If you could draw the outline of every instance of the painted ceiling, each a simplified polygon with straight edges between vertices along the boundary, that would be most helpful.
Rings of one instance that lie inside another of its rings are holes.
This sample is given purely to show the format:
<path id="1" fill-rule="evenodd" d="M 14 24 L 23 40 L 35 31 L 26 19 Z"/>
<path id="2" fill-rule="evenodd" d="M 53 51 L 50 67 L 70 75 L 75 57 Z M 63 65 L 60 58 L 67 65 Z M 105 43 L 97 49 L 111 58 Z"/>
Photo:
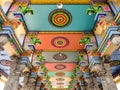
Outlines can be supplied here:
<path id="1" fill-rule="evenodd" d="M 78 51 L 68 52 L 64 52 L 66 51 L 62 52 L 42 52 L 42 54 L 45 58 L 47 63 L 48 62 L 75 62 L 75 58 L 78 56 L 79 52 Z"/>
<path id="2" fill-rule="evenodd" d="M 93 30 L 95 21 L 94 20 L 94 15 L 92 15 L 90 16 L 86 14 L 86 10 L 91 6 L 86 4 L 84 5 L 80 4 L 74 5 L 63 5 L 62 12 L 58 9 L 56 4 L 52 4 L 54 5 L 31 5 L 29 6 L 33 9 L 34 13 L 33 15 L 26 14 L 25 16 L 25 20 L 27 27 L 29 31 L 61 31 L 59 32 L 64 31 L 91 31 Z M 51 24 L 52 21 L 54 24 L 58 24 L 60 25 L 64 24 L 66 25 L 64 27 L 58 27 L 55 25 Z M 68 23 L 67 26 L 66 23 L 67 23 Z"/>
<path id="3" fill-rule="evenodd" d="M 55 52 L 55 50 L 59 51 L 63 50 L 61 51 L 66 50 L 64 51 L 69 50 L 67 51 L 74 50 L 83 50 L 84 49 L 84 45 L 80 45 L 79 42 L 79 41 L 82 37 L 83 36 L 82 33 L 39 33 L 37 36 L 37 38 L 41 40 L 41 44 L 36 44 L 35 47 L 36 50 L 54 50 Z"/>
<path id="4" fill-rule="evenodd" d="M 80 50 L 84 50 L 84 45 L 80 45 L 79 42 L 79 40 L 83 37 L 83 33 L 80 32 L 84 32 L 87 31 L 91 32 L 93 30 L 95 22 L 94 19 L 94 15 L 89 16 L 89 15 L 86 14 L 86 10 L 90 7 L 89 2 L 89 0 L 60 0 L 62 1 L 54 0 L 30 0 L 31 4 L 32 5 L 28 5 L 33 9 L 34 13 L 33 15 L 27 15 L 29 14 L 24 15 L 24 17 L 28 30 L 33 32 L 37 31 L 36 37 L 41 40 L 41 44 L 36 44 L 35 46 L 35 50 L 40 52 L 40 55 L 44 56 L 45 60 L 44 66 L 48 69 L 48 74 L 50 77 L 49 81 L 51 81 L 51 84 L 54 89 L 59 90 L 63 90 L 69 86 L 71 79 L 72 74 L 73 76 L 73 70 L 76 66 L 75 58 L 78 56 Z M 38 76 L 42 76 L 43 74 L 40 70 L 40 63 L 36 58 L 35 52 L 33 56 L 32 64 L 37 72 Z M 2 58 L 0 61 L 0 67 L 7 69 L 9 69 L 8 65 L 4 64 L 6 63 L 5 60 L 7 60 L 3 57 Z M 30 44 L 30 37 L 26 35 L 25 41 L 24 43 L 24 47 L 26 50 L 29 48 L 26 46 Z M 58 9 L 56 4 L 59 2 L 62 2 L 66 4 L 64 4 L 62 9 Z M 118 70 L 117 67 L 112 67 L 112 69 L 111 69 L 113 74 Z M 112 55 L 111 60 L 115 59 L 113 57 Z M 23 1 L 29 1 L 27 0 L 20 0 Z M 79 3 L 74 5 L 73 4 L 73 3 Z M 118 57 L 117 58 L 119 61 L 120 59 L 119 57 Z M 120 53 L 118 52 L 119 53 L 115 53 L 115 55 Z M 21 1 L 19 0 L 14 0 L 17 1 Z M 73 33 L 68 33 L 68 32 L 72 32 Z M 1 60 L 5 59 L 4 61 Z M 72 4 L 69 3 L 72 2 Z"/>

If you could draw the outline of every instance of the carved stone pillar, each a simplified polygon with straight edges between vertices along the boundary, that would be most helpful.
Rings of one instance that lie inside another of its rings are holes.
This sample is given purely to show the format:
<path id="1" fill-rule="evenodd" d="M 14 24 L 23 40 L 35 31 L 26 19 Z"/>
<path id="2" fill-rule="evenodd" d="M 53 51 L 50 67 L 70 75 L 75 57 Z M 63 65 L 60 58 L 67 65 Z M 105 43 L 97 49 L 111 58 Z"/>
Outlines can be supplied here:
<path id="1" fill-rule="evenodd" d="M 40 86 L 36 86 L 35 89 L 36 90 L 40 90 Z"/>
<path id="2" fill-rule="evenodd" d="M 26 74 L 24 77 L 24 83 L 23 90 L 39 90 L 41 89 L 36 88 L 36 80 L 31 79 L 29 75 L 31 74 Z"/>
<path id="3" fill-rule="evenodd" d="M 81 86 L 80 89 L 82 90 L 86 90 L 85 84 L 84 86 Z"/>
<path id="4" fill-rule="evenodd" d="M 32 78 L 30 78 L 30 74 L 28 73 L 24 75 L 24 83 L 23 90 L 40 90 L 35 88 L 37 87 L 35 87 L 36 85 L 36 80 Z"/>
<path id="5" fill-rule="evenodd" d="M 97 72 L 99 76 L 101 79 L 101 81 L 103 89 L 104 90 L 112 90 L 110 89 L 109 89 L 108 84 L 106 78 L 106 73 L 107 73 L 104 67 L 104 64 L 101 63 L 97 65 L 97 70 L 98 68 Z M 109 78 L 108 76 L 107 78 Z"/>
<path id="6" fill-rule="evenodd" d="M 30 82 L 28 83 L 28 87 L 29 89 L 27 90 L 35 90 L 35 82 Z"/>
<path id="7" fill-rule="evenodd" d="M 93 79 L 93 83 L 94 89 L 92 90 L 99 90 L 97 79 L 94 75 L 92 78 Z"/>
<path id="8" fill-rule="evenodd" d="M 113 81 L 113 77 L 110 71 L 110 65 L 108 64 L 104 64 L 105 70 L 106 70 L 106 74 L 101 76 L 102 82 L 103 90 L 114 90 L 112 89 L 117 90 L 117 88 L 115 82 Z"/>
<path id="9" fill-rule="evenodd" d="M 29 73 L 28 73 L 24 75 L 24 81 L 23 90 L 29 90 L 28 85 Z"/>
<path id="10" fill-rule="evenodd" d="M 18 90 L 19 85 L 18 81 L 19 83 L 19 76 L 20 78 L 21 69 L 22 71 L 24 67 L 22 66 L 21 68 L 19 61 L 20 63 L 20 58 L 17 56 L 11 56 L 12 63 L 10 69 L 10 73 L 8 77 L 8 79 L 5 85 L 4 90 Z"/>
<path id="11" fill-rule="evenodd" d="M 86 90 L 94 90 L 94 86 L 92 85 L 94 85 L 92 79 L 92 77 L 88 77 L 90 78 L 86 78 L 85 80 L 87 83 Z"/>
<path id="12" fill-rule="evenodd" d="M 41 81 L 37 81 L 36 85 L 35 90 L 40 90 L 41 85 Z M 46 85 L 46 87 L 47 87 L 47 86 Z"/>
<path id="13" fill-rule="evenodd" d="M 19 64 L 18 66 L 18 61 L 19 63 L 20 59 L 18 56 L 12 55 L 14 56 L 11 56 L 12 63 L 10 69 L 10 75 L 8 76 L 8 80 L 5 85 L 4 90 L 18 90 L 19 84 L 18 85 L 20 73 L 15 72 L 18 68 Z M 8 40 L 7 36 L 3 35 L 1 35 L 0 38 L 0 49 L 3 50 L 4 50 L 5 47 L 4 47 L 9 40 Z M 6 50 L 7 50 L 7 49 L 6 48 Z M 11 50 L 11 52 L 12 52 L 12 51 Z"/>
<path id="14" fill-rule="evenodd" d="M 77 87 L 76 90 L 80 90 L 80 87 Z"/>
<path id="15" fill-rule="evenodd" d="M 117 90 L 117 88 L 114 81 L 113 82 L 113 77 L 111 72 L 110 69 L 109 61 L 110 57 L 108 56 L 103 56 L 101 59 L 100 57 L 101 61 L 100 59 L 101 64 L 100 62 L 101 66 L 101 69 L 104 70 L 105 73 L 99 73 L 99 77 L 100 76 L 102 80 L 101 80 L 103 88 L 103 90 L 114 90 L 112 89 Z"/>

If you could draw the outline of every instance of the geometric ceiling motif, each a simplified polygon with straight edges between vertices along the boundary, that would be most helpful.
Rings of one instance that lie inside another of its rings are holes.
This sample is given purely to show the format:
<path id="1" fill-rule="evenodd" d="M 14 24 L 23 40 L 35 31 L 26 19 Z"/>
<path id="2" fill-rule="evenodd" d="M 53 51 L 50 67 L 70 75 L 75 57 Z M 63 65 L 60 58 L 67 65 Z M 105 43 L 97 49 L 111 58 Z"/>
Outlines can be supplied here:
<path id="1" fill-rule="evenodd" d="M 25 18 L 25 21 L 29 31 L 33 31 L 46 32 L 52 31 L 54 32 L 69 31 L 67 32 L 72 31 L 70 32 L 77 31 L 79 32 L 84 31 L 92 31 L 94 26 L 95 21 L 94 19 L 94 15 L 89 16 L 85 11 L 91 6 L 88 4 L 86 4 L 82 5 L 84 4 L 70 5 L 64 4 L 63 9 L 66 10 L 71 13 L 72 17 L 72 23 L 71 20 L 66 18 L 70 15 L 68 14 L 62 14 L 62 16 L 57 14 L 58 15 L 54 14 L 55 15 L 50 17 L 54 17 L 54 20 L 51 22 L 54 22 L 55 25 L 55 22 L 60 24 L 56 24 L 59 25 L 63 26 L 65 25 L 65 27 L 60 28 L 53 25 L 52 26 L 48 19 L 48 18 L 51 12 L 55 10 L 59 10 L 58 9 L 56 4 L 49 5 L 51 4 L 47 5 L 49 4 L 45 5 L 28 5 L 34 10 L 34 14 L 32 15 L 26 14 L 24 18 Z M 80 2 L 83 1 L 84 3 L 84 0 L 79 0 Z M 89 21 L 92 21 L 90 24 Z M 75 0 L 71 0 L 71 2 L 73 1 Z M 54 0 L 55 2 L 57 1 L 55 0 Z M 57 21 L 57 22 L 55 21 L 56 19 Z M 36 0 L 38 1 L 40 0 Z M 64 24 L 62 24 L 63 22 Z M 49 2 L 50 4 L 50 1 Z"/>
<path id="2" fill-rule="evenodd" d="M 55 83 L 62 82 L 64 83 L 65 82 L 70 82 L 71 81 L 71 77 L 61 77 L 63 78 L 59 77 L 51 77 L 49 80 L 52 82 L 57 82 Z"/>
<path id="3" fill-rule="evenodd" d="M 53 58 L 54 59 L 59 61 L 67 59 L 67 56 L 65 54 L 61 53 L 58 53 L 54 55 Z"/>
<path id="4" fill-rule="evenodd" d="M 56 73 L 56 76 L 65 76 L 65 73 L 63 72 L 60 72 Z"/>
<path id="5" fill-rule="evenodd" d="M 52 82 L 51 85 L 54 86 L 61 85 L 68 86 L 69 84 L 69 82 L 63 82 L 65 83 L 57 82 Z"/>
<path id="6" fill-rule="evenodd" d="M 56 9 L 52 11 L 49 15 L 48 19 L 51 25 L 55 26 L 56 27 L 64 27 L 68 25 L 68 23 L 69 25 L 72 20 L 72 16 L 71 15 L 67 10 L 63 9 Z"/>
<path id="7" fill-rule="evenodd" d="M 79 53 L 78 51 L 68 52 L 56 52 L 58 51 L 52 52 L 46 52 L 48 51 L 44 52 L 43 50 L 42 55 L 43 57 L 44 55 L 45 60 L 46 58 L 45 62 L 75 62 L 75 59 Z"/>
<path id="8" fill-rule="evenodd" d="M 68 39 L 64 37 L 59 36 L 57 37 L 56 37 L 51 40 L 51 44 L 55 47 L 59 48 L 63 48 L 69 45 L 69 40 Z"/>
<path id="9" fill-rule="evenodd" d="M 45 63 L 45 67 L 50 71 L 54 71 L 59 70 L 59 71 L 63 70 L 67 71 L 71 71 L 75 68 L 76 64 L 77 63 Z"/>
<path id="10" fill-rule="evenodd" d="M 55 65 L 55 68 L 58 70 L 62 70 L 66 68 L 66 66 L 62 64 L 59 64 Z"/>
<path id="11" fill-rule="evenodd" d="M 38 33 L 37 38 L 41 40 L 42 43 L 40 44 L 36 44 L 35 47 L 36 50 L 53 50 L 51 51 L 56 50 L 58 51 L 63 50 L 67 50 L 65 51 L 69 50 L 67 51 L 73 50 L 71 51 L 76 50 L 74 51 L 79 50 L 83 50 L 84 49 L 84 45 L 80 45 L 79 42 L 79 41 L 83 36 L 83 34 L 81 33 L 64 33 L 58 32 L 60 33 Z"/>

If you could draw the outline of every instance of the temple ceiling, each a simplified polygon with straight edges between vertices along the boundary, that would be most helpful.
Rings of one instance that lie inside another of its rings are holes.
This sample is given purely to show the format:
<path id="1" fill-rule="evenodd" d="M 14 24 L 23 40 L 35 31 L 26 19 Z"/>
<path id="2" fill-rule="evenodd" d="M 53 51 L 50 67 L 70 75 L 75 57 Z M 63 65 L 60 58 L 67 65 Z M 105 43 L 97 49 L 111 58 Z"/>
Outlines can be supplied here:
<path id="1" fill-rule="evenodd" d="M 89 72 L 87 68 L 88 68 L 88 58 L 92 58 L 87 55 L 95 56 L 93 54 L 93 50 L 96 51 L 97 45 L 96 39 L 93 33 L 87 33 L 93 31 L 96 22 L 94 17 L 96 16 L 92 15 L 90 16 L 86 14 L 87 9 L 92 5 L 89 4 L 90 0 L 35 0 L 30 0 L 31 5 L 29 5 L 31 10 L 33 10 L 32 15 L 26 14 L 23 13 L 25 12 L 20 11 L 21 6 L 18 6 L 22 3 L 13 4 L 10 9 L 10 12 L 8 12 L 8 16 L 9 20 L 16 19 L 21 20 L 24 24 L 24 25 L 19 23 L 14 20 L 13 20 L 12 24 L 18 25 L 14 27 L 16 27 L 22 25 L 26 27 L 27 31 L 27 35 L 25 32 L 23 33 L 22 28 L 14 30 L 17 37 L 22 33 L 26 35 L 21 39 L 23 40 L 24 39 L 22 47 L 24 48 L 25 52 L 21 54 L 22 58 L 22 60 L 26 59 L 27 60 L 32 64 L 31 75 L 37 76 L 39 78 L 35 79 L 39 82 L 42 82 L 42 84 L 48 83 L 50 81 L 50 85 L 52 86 L 53 90 L 66 90 L 70 85 L 71 87 L 71 81 L 76 83 L 75 84 L 77 85 L 78 81 L 82 82 L 84 73 L 85 77 L 89 77 Z M 120 57 L 117 56 L 120 52 L 116 51 L 111 55 L 111 57 L 110 64 L 113 76 L 119 69 L 120 65 L 119 61 Z M 4 69 L 8 70 L 5 73 L 9 74 L 9 70 L 11 63 L 10 58 L 5 58 L 9 57 L 6 51 L 5 57 L 3 52 L 2 53 L 3 57 L 0 57 L 0 66 L 4 71 Z M 100 6 L 103 8 L 100 10 L 104 11 L 106 10 L 110 12 L 111 11 L 109 7 L 110 6 L 103 7 L 105 6 Z M 58 3 L 62 3 L 63 7 L 60 9 L 57 5 Z M 27 1 L 28 3 L 22 5 L 27 5 L 29 2 L 29 0 L 14 0 L 17 1 Z M 77 64 L 76 58 L 79 57 L 80 62 Z M 41 60 L 41 57 L 44 58 L 44 61 Z M 22 14 L 20 13 L 15 13 L 18 12 L 22 12 Z M 95 51 L 96 56 L 97 56 L 96 52 Z M 96 17 L 99 18 L 101 17 Z M 43 86 L 45 85 L 40 85 Z"/>

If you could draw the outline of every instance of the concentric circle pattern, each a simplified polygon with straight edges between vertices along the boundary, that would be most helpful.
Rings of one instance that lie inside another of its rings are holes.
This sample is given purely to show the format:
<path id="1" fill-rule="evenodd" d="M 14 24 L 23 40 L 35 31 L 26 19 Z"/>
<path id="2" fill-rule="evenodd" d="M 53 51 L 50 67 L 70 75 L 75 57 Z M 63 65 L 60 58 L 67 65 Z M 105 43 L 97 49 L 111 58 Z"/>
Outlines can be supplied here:
<path id="1" fill-rule="evenodd" d="M 66 66 L 62 64 L 59 64 L 54 67 L 58 70 L 62 70 L 66 68 Z"/>
<path id="2" fill-rule="evenodd" d="M 11 61 L 9 60 L 0 60 L 0 64 L 6 66 L 10 66 L 11 65 Z"/>
<path id="3" fill-rule="evenodd" d="M 69 40 L 66 38 L 61 36 L 57 36 L 59 37 L 56 37 L 51 40 L 51 44 L 55 47 L 59 48 L 63 48 L 69 45 Z"/>
<path id="4" fill-rule="evenodd" d="M 53 58 L 58 61 L 61 61 L 67 59 L 67 55 L 66 55 L 62 53 L 58 53 L 54 55 Z"/>
<path id="5" fill-rule="evenodd" d="M 59 76 L 65 76 L 65 73 L 61 72 L 57 72 L 56 75 Z"/>
<path id="6" fill-rule="evenodd" d="M 71 13 L 66 10 L 62 9 L 55 9 L 57 10 L 53 10 L 49 15 L 49 19 L 48 17 L 50 23 L 55 26 L 58 27 L 64 27 L 70 24 L 72 20 L 72 15 L 70 14 Z"/>
<path id="7" fill-rule="evenodd" d="M 55 80 L 60 81 L 64 81 L 66 79 L 62 78 L 58 78 Z"/>

